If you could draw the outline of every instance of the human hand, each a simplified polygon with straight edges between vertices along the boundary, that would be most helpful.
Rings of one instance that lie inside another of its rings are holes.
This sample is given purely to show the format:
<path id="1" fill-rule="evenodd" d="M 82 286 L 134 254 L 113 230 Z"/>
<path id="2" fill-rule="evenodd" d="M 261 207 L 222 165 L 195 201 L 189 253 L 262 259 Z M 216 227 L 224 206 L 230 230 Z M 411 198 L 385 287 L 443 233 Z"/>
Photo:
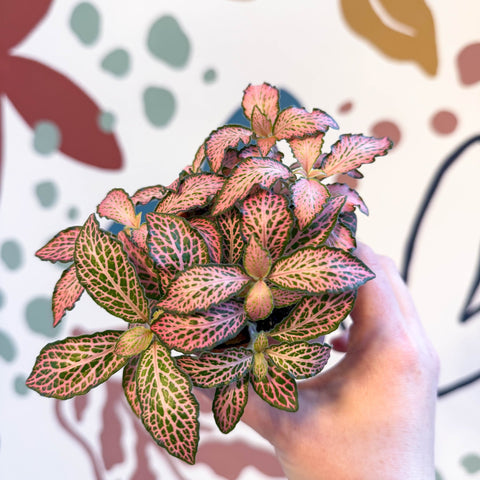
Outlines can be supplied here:
<path id="1" fill-rule="evenodd" d="M 376 278 L 359 288 L 356 304 L 351 315 L 353 323 L 347 335 L 333 341 L 333 347 L 347 353 L 337 365 L 313 379 L 300 383 L 298 389 L 299 410 L 293 413 L 274 409 L 252 392 L 242 419 L 269 441 L 273 446 L 286 475 L 291 480 L 430 480 L 434 479 L 434 423 L 439 364 L 437 356 L 423 329 L 410 295 L 391 259 L 374 254 L 370 248 L 361 245 L 355 253 L 376 273 Z"/>

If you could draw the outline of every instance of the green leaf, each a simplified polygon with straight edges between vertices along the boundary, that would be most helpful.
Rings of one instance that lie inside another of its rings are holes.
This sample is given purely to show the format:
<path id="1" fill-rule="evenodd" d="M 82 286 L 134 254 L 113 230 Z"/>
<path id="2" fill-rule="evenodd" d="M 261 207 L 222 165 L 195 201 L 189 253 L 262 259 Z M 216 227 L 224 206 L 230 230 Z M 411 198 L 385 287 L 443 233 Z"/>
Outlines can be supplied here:
<path id="1" fill-rule="evenodd" d="M 136 374 L 138 363 L 140 359 L 140 355 L 138 355 L 129 359 L 123 371 L 122 384 L 125 396 L 132 410 L 137 417 L 141 418 L 141 409 L 137 394 Z"/>
<path id="2" fill-rule="evenodd" d="M 148 328 L 141 326 L 136 326 L 126 331 L 125 331 L 116 344 L 115 353 L 118 355 L 129 357 L 136 356 L 145 350 L 151 342 L 153 337 L 153 332 Z"/>
<path id="3" fill-rule="evenodd" d="M 215 421 L 221 432 L 226 434 L 233 430 L 242 417 L 248 398 L 248 377 L 245 376 L 229 384 L 217 387 L 212 406 Z"/>

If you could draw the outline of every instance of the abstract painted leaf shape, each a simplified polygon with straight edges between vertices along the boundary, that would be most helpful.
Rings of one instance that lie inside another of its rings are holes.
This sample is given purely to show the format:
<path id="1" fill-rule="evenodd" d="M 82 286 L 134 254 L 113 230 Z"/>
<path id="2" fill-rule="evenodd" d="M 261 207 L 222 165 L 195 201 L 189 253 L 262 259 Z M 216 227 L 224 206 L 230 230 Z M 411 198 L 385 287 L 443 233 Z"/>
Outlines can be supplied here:
<path id="1" fill-rule="evenodd" d="M 234 266 L 212 265 L 202 265 L 193 267 L 179 274 L 171 283 L 164 299 L 159 302 L 157 306 L 162 309 L 174 313 L 187 314 L 195 312 L 196 310 L 207 309 L 222 302 L 227 300 L 241 290 L 251 279 L 238 267 Z"/>
<path id="2" fill-rule="evenodd" d="M 128 194 L 122 189 L 118 188 L 110 191 L 98 206 L 97 211 L 100 216 L 104 217 L 126 226 L 126 227 L 137 228 L 140 226 L 140 217 L 136 216 L 134 205 Z"/>
<path id="3" fill-rule="evenodd" d="M 253 374 L 250 375 L 250 380 L 255 391 L 262 399 L 272 406 L 287 411 L 297 411 L 298 407 L 298 396 L 296 382 L 289 374 L 278 367 L 274 365 L 270 365 L 266 375 L 263 380 L 257 380 Z"/>
<path id="4" fill-rule="evenodd" d="M 248 239 L 253 235 L 256 235 L 260 241 L 262 247 L 269 252 L 273 260 L 280 256 L 289 238 L 291 229 L 293 224 L 293 217 L 286 200 L 284 196 L 272 193 L 263 189 L 260 193 L 248 197 L 244 202 L 242 206 L 242 230 L 244 237 Z"/>
<path id="5" fill-rule="evenodd" d="M 190 225 L 184 218 L 173 215 L 157 213 L 148 213 L 146 217 L 148 232 L 149 232 L 147 242 L 150 254 L 156 265 L 171 272 L 182 271 L 193 265 L 200 264 L 205 264 L 210 261 L 208 249 L 201 235 L 195 230 Z"/>
<path id="6" fill-rule="evenodd" d="M 339 140 L 331 146 L 331 152 L 326 155 L 322 162 L 321 168 L 327 176 L 349 172 L 358 168 L 364 164 L 373 162 L 377 156 L 384 156 L 394 144 L 386 137 L 378 138 L 361 135 L 346 134 L 340 136 Z"/>
<path id="7" fill-rule="evenodd" d="M 303 138 L 295 138 L 289 141 L 290 146 L 293 154 L 300 164 L 307 175 L 313 168 L 316 161 L 320 155 L 323 144 L 324 134 L 320 132 L 320 134 Z"/>
<path id="8" fill-rule="evenodd" d="M 141 418 L 144 425 L 158 445 L 165 448 L 172 455 L 190 464 L 194 464 L 199 438 L 199 425 L 198 421 L 199 409 L 198 403 L 190 391 L 191 387 L 188 379 L 176 366 L 168 350 L 156 340 L 142 355 L 137 370 L 136 378 L 137 384 L 137 394 L 141 409 Z"/>
<path id="9" fill-rule="evenodd" d="M 366 265 L 350 253 L 325 247 L 312 248 L 308 247 L 299 250 L 287 257 L 281 258 L 273 267 L 268 279 L 276 285 L 283 288 L 314 293 L 339 293 L 346 290 L 355 289 L 375 276 Z"/>
<path id="10" fill-rule="evenodd" d="M 148 321 L 149 315 L 149 307 L 142 288 L 135 271 L 121 245 L 108 234 L 100 229 L 93 213 L 83 227 L 77 239 L 75 251 L 75 262 L 79 281 L 96 303 L 113 315 L 119 317 L 128 322 L 139 323 Z"/>
<path id="11" fill-rule="evenodd" d="M 245 197 L 253 186 L 257 184 L 266 189 L 271 187 L 277 180 L 290 178 L 292 174 L 289 169 L 278 161 L 267 158 L 248 158 L 237 165 L 232 172 L 231 176 L 227 179 L 222 189 L 217 196 L 212 213 L 215 215 L 222 213 L 233 205 L 236 201 L 241 200 Z"/>
<path id="12" fill-rule="evenodd" d="M 383 0 L 379 2 L 373 2 L 369 0 L 342 0 L 341 5 L 345 20 L 354 31 L 366 39 L 391 58 L 402 60 L 411 60 L 415 62 L 429 75 L 436 75 L 438 64 L 434 22 L 430 9 L 423 0 L 411 0 L 400 2 L 393 0 Z"/>
<path id="13" fill-rule="evenodd" d="M 222 247 L 222 255 L 226 263 L 233 264 L 238 263 L 242 255 L 244 247 L 244 240 L 241 234 L 241 216 L 237 209 L 233 208 L 220 215 L 217 218 L 217 223 L 223 240 Z"/>
<path id="14" fill-rule="evenodd" d="M 222 188 L 224 181 L 222 177 L 215 175 L 206 173 L 189 176 L 180 186 L 178 192 L 169 193 L 158 205 L 155 211 L 159 213 L 179 214 L 197 208 L 201 208 L 207 205 L 213 196 Z"/>
<path id="15" fill-rule="evenodd" d="M 247 318 L 242 303 L 230 300 L 209 308 L 207 312 L 201 312 L 188 315 L 182 315 L 165 312 L 152 324 L 151 329 L 169 348 L 185 353 L 194 353 L 201 349 L 211 348 L 235 336 L 245 325 Z"/>
<path id="16" fill-rule="evenodd" d="M 123 371 L 122 382 L 122 387 L 124 391 L 125 396 L 132 410 L 137 417 L 141 417 L 141 409 L 137 394 L 136 373 L 140 356 L 136 356 L 128 359 Z"/>
<path id="17" fill-rule="evenodd" d="M 32 129 L 40 121 L 47 120 L 53 123 L 59 128 L 61 135 L 59 150 L 68 156 L 85 164 L 107 169 L 120 169 L 123 163 L 122 156 L 114 134 L 102 130 L 98 125 L 98 120 L 102 110 L 77 86 L 65 76 L 36 61 L 16 56 L 9 56 L 4 58 L 9 75 L 2 75 L 2 82 L 5 93 L 26 122 Z"/>
<path id="18" fill-rule="evenodd" d="M 115 348 L 115 352 L 117 355 L 129 357 L 137 356 L 149 346 L 153 337 L 152 331 L 148 328 L 141 326 L 136 326 L 127 330 L 122 334 L 117 343 Z"/>
<path id="19" fill-rule="evenodd" d="M 229 148 L 236 147 L 241 142 L 248 144 L 253 133 L 248 129 L 242 126 L 234 125 L 227 125 L 212 132 L 206 142 L 206 153 L 211 167 L 214 172 L 218 172 L 220 170 L 225 151 Z"/>
<path id="20" fill-rule="evenodd" d="M 274 123 L 279 111 L 279 93 L 277 89 L 266 83 L 261 84 L 263 85 L 250 85 L 245 89 L 242 101 L 242 107 L 246 118 L 251 120 L 255 106 L 272 124 Z"/>
<path id="21" fill-rule="evenodd" d="M 273 134 L 277 140 L 299 138 L 309 135 L 315 135 L 321 132 L 325 132 L 330 127 L 337 129 L 338 125 L 328 114 L 318 109 L 313 109 L 311 113 L 302 108 L 290 107 L 281 111 L 277 118 L 273 128 Z"/>
<path id="22" fill-rule="evenodd" d="M 183 356 L 177 357 L 176 361 L 179 368 L 189 376 L 194 386 L 205 388 L 215 387 L 228 384 L 245 375 L 247 371 L 251 368 L 253 360 L 253 355 L 251 351 L 247 349 L 239 347 L 240 348 L 231 348 L 220 353 L 206 352 L 198 357 L 188 356 Z"/>
<path id="23" fill-rule="evenodd" d="M 215 263 L 221 263 L 222 251 L 222 238 L 213 219 L 198 217 L 189 219 L 190 225 L 196 230 L 198 231 L 205 242 L 211 259 Z"/>
<path id="24" fill-rule="evenodd" d="M 302 292 L 300 292 L 289 290 L 285 290 L 275 287 L 271 287 L 270 289 L 272 293 L 275 308 L 280 308 L 292 305 L 296 303 L 306 295 Z"/>
<path id="25" fill-rule="evenodd" d="M 58 262 L 66 263 L 73 261 L 74 257 L 75 243 L 81 228 L 80 226 L 74 226 L 61 231 L 56 235 L 44 246 L 35 253 L 37 257 L 43 260 L 47 260 L 53 263 Z"/>
<path id="26" fill-rule="evenodd" d="M 245 249 L 244 260 L 243 262 L 245 270 L 250 277 L 256 280 L 262 279 L 266 277 L 270 271 L 272 260 L 267 250 L 261 246 L 256 235 L 252 235 L 249 239 L 248 243 Z"/>
<path id="27" fill-rule="evenodd" d="M 222 433 L 228 433 L 232 431 L 242 417 L 248 398 L 248 377 L 244 376 L 227 385 L 223 385 L 216 388 L 215 394 L 212 406 L 215 422 Z"/>
<path id="28" fill-rule="evenodd" d="M 355 301 L 356 295 L 355 291 L 349 291 L 338 294 L 325 294 L 318 296 L 313 296 L 304 298 L 281 323 L 277 324 L 267 335 L 281 342 L 293 342 L 303 340 L 305 341 L 317 338 L 335 331 L 343 320 L 348 316 L 352 309 Z"/>
<path id="29" fill-rule="evenodd" d="M 272 292 L 264 280 L 257 280 L 249 290 L 245 299 L 245 310 L 250 318 L 254 321 L 262 320 L 269 316 L 272 311 L 274 306 Z"/>
<path id="30" fill-rule="evenodd" d="M 359 194 L 354 190 L 349 187 L 345 184 L 339 183 L 328 184 L 328 189 L 332 197 L 341 196 L 347 197 L 346 198 L 342 211 L 346 213 L 354 212 L 355 207 L 359 207 L 360 211 L 367 216 L 369 212 L 365 203 Z"/>
<path id="31" fill-rule="evenodd" d="M 140 204 L 141 205 L 145 205 L 149 203 L 154 200 L 162 200 L 171 190 L 161 185 L 157 185 L 155 186 L 145 187 L 138 190 L 135 193 L 131 198 L 134 205 Z"/>
<path id="32" fill-rule="evenodd" d="M 272 346 L 265 352 L 275 365 L 286 371 L 296 379 L 303 379 L 312 377 L 321 372 L 327 363 L 330 355 L 331 347 L 324 345 L 315 343 L 311 344 L 304 341 L 299 342 L 285 343 Z"/>
<path id="33" fill-rule="evenodd" d="M 294 205 L 294 212 L 299 224 L 300 228 L 303 229 L 307 227 L 322 209 L 329 196 L 329 192 L 327 188 L 316 179 L 312 179 L 300 178 L 291 188 L 292 194 L 292 198 Z"/>
<path id="34" fill-rule="evenodd" d="M 198 149 L 195 155 L 194 160 L 192 164 L 192 172 L 194 173 L 198 173 L 200 172 L 200 168 L 206 156 L 205 148 L 205 144 L 202 144 Z"/>
<path id="35" fill-rule="evenodd" d="M 75 263 L 70 266 L 70 267 L 64 270 L 58 282 L 56 283 L 52 299 L 52 308 L 54 320 L 53 323 L 53 327 L 56 327 L 60 322 L 67 310 L 72 310 L 84 291 L 83 287 L 77 279 Z"/>
<path id="36" fill-rule="evenodd" d="M 77 337 L 71 337 L 48 344 L 41 350 L 34 367 L 25 384 L 43 396 L 65 399 L 84 394 L 94 387 L 105 381 L 126 364 L 127 358 L 118 356 L 114 352 L 116 343 L 123 331 L 106 331 Z"/>

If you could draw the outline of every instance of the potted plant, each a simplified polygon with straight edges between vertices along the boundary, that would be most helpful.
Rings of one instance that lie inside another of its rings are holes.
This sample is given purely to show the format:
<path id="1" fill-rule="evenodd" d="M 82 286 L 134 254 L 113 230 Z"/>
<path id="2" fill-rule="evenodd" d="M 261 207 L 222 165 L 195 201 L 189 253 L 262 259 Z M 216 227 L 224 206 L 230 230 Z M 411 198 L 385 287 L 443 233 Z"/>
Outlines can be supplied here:
<path id="1" fill-rule="evenodd" d="M 386 154 L 392 143 L 388 139 L 349 134 L 341 136 L 326 154 L 321 152 L 326 129 L 339 127 L 324 111 L 290 107 L 280 111 L 278 89 L 266 84 L 246 88 L 241 106 L 252 127 L 226 125 L 212 132 L 197 152 L 192 164 L 182 171 L 176 181 L 168 187 L 157 185 L 140 189 L 130 197 L 123 189 L 112 189 L 96 209 L 99 216 L 125 225 L 117 236 L 102 228 L 95 213 L 82 225 L 64 229 L 36 253 L 39 258 L 53 262 L 71 262 L 54 288 L 52 306 L 56 326 L 85 290 L 99 306 L 126 322 L 127 327 L 68 338 L 48 344 L 40 353 L 26 384 L 42 395 L 62 399 L 84 394 L 123 368 L 123 386 L 127 400 L 155 441 L 172 455 L 194 464 L 199 436 L 199 407 L 192 387 L 216 388 L 212 407 L 216 423 L 224 434 L 232 430 L 241 418 L 248 396 L 248 385 L 271 406 L 293 412 L 298 409 L 296 380 L 316 376 L 326 365 L 331 348 L 320 340 L 336 329 L 352 309 L 358 287 L 375 276 L 354 254 L 356 223 L 355 209 L 368 213 L 362 198 L 346 185 L 330 180 L 339 173 L 359 177 L 358 167 Z M 294 155 L 294 163 L 288 166 L 276 143 L 285 139 Z M 142 217 L 137 207 L 154 203 L 154 209 Z"/>

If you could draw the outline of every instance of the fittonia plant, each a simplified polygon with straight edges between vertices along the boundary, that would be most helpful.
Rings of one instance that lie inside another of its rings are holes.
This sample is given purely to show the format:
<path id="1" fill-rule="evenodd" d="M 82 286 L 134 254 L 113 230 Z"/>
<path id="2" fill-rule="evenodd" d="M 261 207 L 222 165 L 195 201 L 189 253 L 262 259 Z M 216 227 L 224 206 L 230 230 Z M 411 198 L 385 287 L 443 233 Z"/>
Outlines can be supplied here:
<path id="1" fill-rule="evenodd" d="M 278 89 L 266 84 L 246 88 L 242 105 L 252 129 L 228 124 L 211 133 L 191 163 L 169 187 L 159 185 L 143 188 L 130 197 L 123 189 L 113 189 L 99 205 L 96 214 L 126 226 L 117 236 L 102 229 L 94 213 L 83 225 L 64 229 L 37 252 L 37 257 L 53 262 L 71 262 L 55 286 L 52 300 L 55 326 L 86 290 L 98 305 L 127 323 L 124 328 L 64 339 L 47 345 L 40 354 L 26 384 L 44 396 L 65 399 L 84 394 L 123 368 L 123 386 L 128 403 L 157 443 L 173 455 L 194 464 L 199 436 L 199 406 L 191 387 L 216 388 L 212 408 L 217 425 L 224 434 L 232 430 L 241 418 L 248 396 L 248 385 L 271 406 L 294 412 L 298 408 L 296 380 L 316 376 L 326 365 L 331 348 L 317 339 L 335 330 L 351 311 L 358 287 L 375 276 L 355 255 L 356 208 L 368 213 L 360 196 L 346 185 L 323 180 L 342 172 L 359 178 L 358 167 L 386 154 L 392 142 L 361 135 L 343 134 L 327 153 L 322 153 L 323 136 L 329 127 L 338 128 L 334 120 L 322 111 L 290 107 L 280 111 Z M 291 166 L 286 165 L 275 143 L 286 139 L 296 160 Z M 156 208 L 143 221 L 136 207 L 156 201 Z"/>

